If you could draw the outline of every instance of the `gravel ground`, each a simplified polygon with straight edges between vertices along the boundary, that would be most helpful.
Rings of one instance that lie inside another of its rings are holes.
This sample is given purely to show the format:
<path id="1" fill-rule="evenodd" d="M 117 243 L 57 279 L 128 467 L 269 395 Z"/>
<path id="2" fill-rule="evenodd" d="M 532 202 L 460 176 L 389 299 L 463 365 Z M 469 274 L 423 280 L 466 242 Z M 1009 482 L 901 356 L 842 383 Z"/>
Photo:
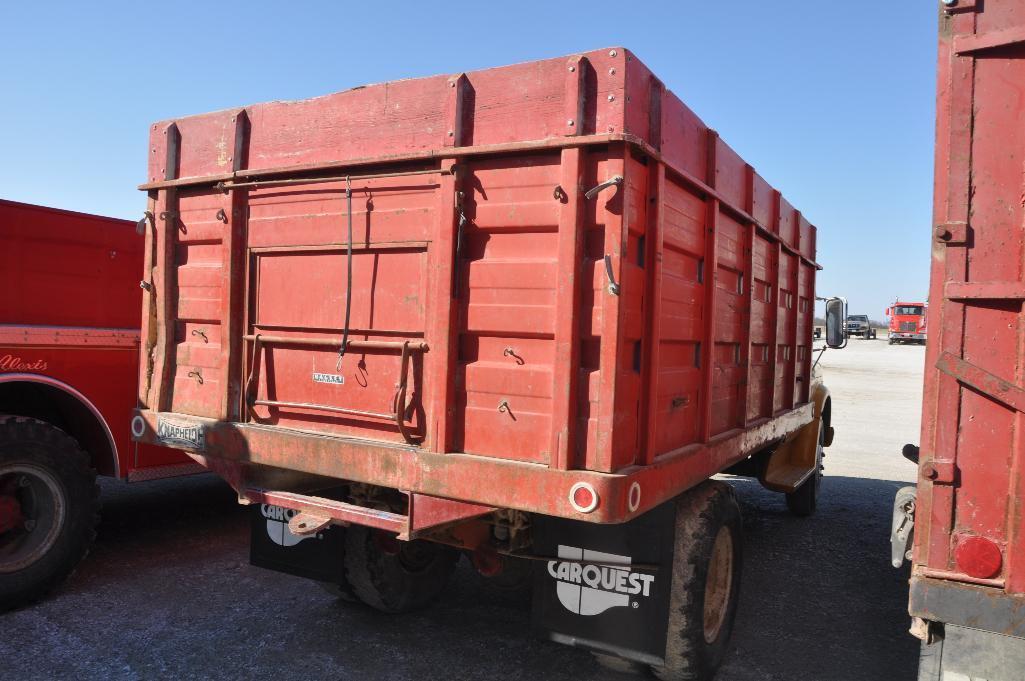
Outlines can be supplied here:
<path id="1" fill-rule="evenodd" d="M 624 679 L 598 666 L 588 653 L 535 639 L 529 632 L 529 599 L 490 590 L 464 562 L 439 603 L 423 612 L 399 617 L 384 616 L 359 605 L 336 603 L 313 583 L 247 566 L 247 516 L 226 487 L 210 476 L 135 485 L 104 484 L 104 517 L 93 553 L 63 589 L 41 604 L 0 616 L 0 679 L 296 678 L 311 679 Z M 911 681 L 915 675 L 918 643 L 908 635 L 906 573 L 888 566 L 889 512 L 895 490 L 914 477 L 914 468 L 898 454 L 904 442 L 917 442 L 923 347 L 887 345 L 882 337 L 875 341 L 853 340 L 845 351 L 828 351 L 822 362 L 834 399 L 835 444 L 828 451 L 819 513 L 807 520 L 790 517 L 781 498 L 746 480 L 734 479 L 745 514 L 745 561 L 741 604 L 731 650 L 718 677 L 719 681 Z"/>

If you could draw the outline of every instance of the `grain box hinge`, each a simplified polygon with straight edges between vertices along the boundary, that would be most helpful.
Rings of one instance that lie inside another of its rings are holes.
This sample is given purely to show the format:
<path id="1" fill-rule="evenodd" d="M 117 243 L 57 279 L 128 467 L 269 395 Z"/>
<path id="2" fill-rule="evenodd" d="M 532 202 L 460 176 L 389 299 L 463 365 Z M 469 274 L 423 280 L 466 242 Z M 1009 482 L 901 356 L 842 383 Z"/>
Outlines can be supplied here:
<path id="1" fill-rule="evenodd" d="M 934 230 L 934 237 L 938 242 L 943 243 L 949 246 L 966 245 L 968 241 L 969 229 L 967 222 L 948 222 L 936 226 Z"/>
<path id="2" fill-rule="evenodd" d="M 953 14 L 971 12 L 977 11 L 981 9 L 979 0 L 940 0 L 946 14 Z"/>

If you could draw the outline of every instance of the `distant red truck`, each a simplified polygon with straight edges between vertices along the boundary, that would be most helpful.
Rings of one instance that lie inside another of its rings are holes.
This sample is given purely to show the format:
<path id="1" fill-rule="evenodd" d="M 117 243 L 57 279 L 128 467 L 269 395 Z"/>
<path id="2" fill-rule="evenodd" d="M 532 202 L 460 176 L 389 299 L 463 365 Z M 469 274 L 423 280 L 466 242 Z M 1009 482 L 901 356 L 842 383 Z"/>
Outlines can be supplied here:
<path id="1" fill-rule="evenodd" d="M 92 541 L 99 508 L 97 474 L 133 481 L 199 471 L 199 467 L 177 451 L 130 441 L 130 416 L 136 397 L 141 299 L 139 283 L 144 243 L 132 222 L 0 200 L 0 357 L 0 610 L 12 608 L 41 596 L 70 573 L 87 552 Z"/>
<path id="2" fill-rule="evenodd" d="M 927 336 L 927 304 L 922 302 L 906 302 L 896 301 L 885 311 L 888 319 L 888 341 L 890 345 L 897 343 L 916 343 L 925 344 Z"/>

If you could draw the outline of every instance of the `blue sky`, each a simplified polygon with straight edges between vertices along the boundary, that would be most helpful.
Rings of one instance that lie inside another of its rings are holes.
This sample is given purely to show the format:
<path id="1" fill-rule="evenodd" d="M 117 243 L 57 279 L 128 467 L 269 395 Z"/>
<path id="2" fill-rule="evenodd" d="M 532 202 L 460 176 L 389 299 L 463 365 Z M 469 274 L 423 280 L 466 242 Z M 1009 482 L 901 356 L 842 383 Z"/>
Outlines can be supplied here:
<path id="1" fill-rule="evenodd" d="M 922 1 L 856 4 L 818 0 L 770 3 L 752 0 L 557 3 L 520 0 L 516 2 L 399 3 L 297 2 L 54 3 L 3 3 L 0 24 L 0 197 L 136 219 L 145 203 L 135 187 L 145 179 L 147 125 L 156 120 L 276 99 L 305 98 L 372 82 L 470 70 L 618 45 L 630 48 L 700 116 L 819 227 L 820 294 L 844 294 L 851 300 L 851 311 L 879 318 L 893 297 L 924 299 L 927 289 L 931 208 L 937 2 Z"/>

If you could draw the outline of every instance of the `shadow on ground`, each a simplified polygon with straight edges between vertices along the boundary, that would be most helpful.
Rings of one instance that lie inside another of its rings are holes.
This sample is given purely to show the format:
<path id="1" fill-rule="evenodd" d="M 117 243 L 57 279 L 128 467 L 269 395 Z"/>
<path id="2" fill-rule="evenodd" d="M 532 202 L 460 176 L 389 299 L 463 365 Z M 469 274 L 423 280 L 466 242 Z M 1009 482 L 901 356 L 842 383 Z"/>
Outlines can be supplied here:
<path id="1" fill-rule="evenodd" d="M 383 616 L 362 606 L 335 602 L 314 584 L 247 566 L 247 516 L 231 492 L 216 479 L 206 477 L 135 485 L 106 484 L 104 516 L 95 551 L 62 592 L 34 607 L 0 616 L 0 627 L 20 635 L 0 637 L 0 654 L 8 678 L 107 678 L 112 679 L 281 677 L 313 679 L 616 679 L 627 678 L 599 668 L 586 652 L 540 641 L 529 632 L 529 599 L 485 587 L 464 561 L 440 602 L 426 611 L 399 617 Z M 807 680 L 820 681 L 913 680 L 917 643 L 906 632 L 906 575 L 888 566 L 889 505 L 900 483 L 849 478 L 826 478 L 819 512 L 813 519 L 795 519 L 787 513 L 781 496 L 764 491 L 755 482 L 733 478 L 744 510 L 746 540 L 742 603 L 730 653 L 719 677 L 720 681 Z"/>

